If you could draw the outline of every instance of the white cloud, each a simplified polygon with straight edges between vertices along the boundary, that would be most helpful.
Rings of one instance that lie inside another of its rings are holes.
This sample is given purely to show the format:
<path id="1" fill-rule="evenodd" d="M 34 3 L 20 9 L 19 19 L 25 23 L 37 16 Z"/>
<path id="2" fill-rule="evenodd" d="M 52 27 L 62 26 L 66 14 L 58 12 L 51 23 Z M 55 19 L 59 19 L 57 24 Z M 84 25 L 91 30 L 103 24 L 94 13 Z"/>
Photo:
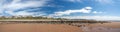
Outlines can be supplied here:
<path id="1" fill-rule="evenodd" d="M 51 16 L 59 16 L 66 15 L 70 15 L 72 13 L 91 13 L 91 11 L 92 7 L 87 7 L 77 10 L 69 10 L 56 12 L 55 13 L 50 15 Z"/>
<path id="2" fill-rule="evenodd" d="M 17 12 L 10 11 L 6 11 L 4 12 L 11 14 L 9 15 L 18 16 L 20 15 L 25 16 L 40 16 L 47 15 L 45 13 L 41 11 L 42 12 L 27 12 L 31 10 L 34 11 L 38 9 L 38 8 L 34 9 L 30 9 Z"/>
<path id="3" fill-rule="evenodd" d="M 32 13 L 24 11 L 19 11 L 21 12 L 18 12 L 12 15 L 20 15 L 29 16 L 33 16 L 34 15 L 35 16 L 40 16 L 45 15 L 45 14 L 41 12 L 37 13 L 39 12 L 30 12 Z M 36 14 L 37 14 L 38 15 L 36 15 Z"/>
<path id="4" fill-rule="evenodd" d="M 45 13 L 41 12 L 33 12 L 21 11 L 17 12 L 5 11 L 8 13 L 14 16 L 20 16 L 18 15 L 27 16 L 40 16 L 47 15 Z"/>
<path id="5" fill-rule="evenodd" d="M 7 0 L 4 0 L 4 1 L 1 0 L 0 2 L 0 13 L 3 13 L 4 11 L 6 11 L 6 13 L 8 13 L 8 14 L 15 14 L 14 11 L 18 10 L 18 9 L 24 9 L 24 8 L 36 8 L 36 7 L 42 7 L 45 6 L 48 2 L 47 1 L 49 1 L 49 0 L 28 0 L 23 2 L 23 0 L 11 0 L 11 2 L 10 3 L 7 3 Z M 31 14 L 26 11 L 25 13 L 24 11 L 16 12 L 17 14 L 16 15 L 18 14 L 18 15 L 22 15 L 22 12 L 24 13 L 23 15 L 28 15 L 28 14 Z M 21 13 L 21 14 L 18 13 Z M 4 5 L 3 4 L 4 4 Z"/>
<path id="6" fill-rule="evenodd" d="M 44 6 L 46 2 L 46 0 L 34 1 L 26 1 L 25 3 L 19 2 L 22 0 L 13 0 L 12 3 L 4 5 L 3 7 L 9 9 L 21 9 L 31 7 L 37 7 Z"/>
<path id="7" fill-rule="evenodd" d="M 118 16 L 64 16 L 60 17 L 63 18 L 74 19 L 88 19 L 101 20 L 120 20 L 120 17 Z"/>
<path id="8" fill-rule="evenodd" d="M 47 0 L 34 1 L 27 1 L 23 3 L 19 1 L 22 1 L 20 0 L 13 0 L 12 3 L 8 3 L 10 4 L 3 5 L 3 8 L 12 9 L 19 9 L 31 7 L 37 7 L 44 6 L 45 5 Z"/>
<path id="9" fill-rule="evenodd" d="M 12 15 L 22 15 L 26 16 L 33 15 L 35 13 L 24 12 L 26 11 L 22 11 L 18 12 Z"/>
<path id="10" fill-rule="evenodd" d="M 92 13 L 97 14 L 104 13 L 99 11 L 94 11 Z"/>

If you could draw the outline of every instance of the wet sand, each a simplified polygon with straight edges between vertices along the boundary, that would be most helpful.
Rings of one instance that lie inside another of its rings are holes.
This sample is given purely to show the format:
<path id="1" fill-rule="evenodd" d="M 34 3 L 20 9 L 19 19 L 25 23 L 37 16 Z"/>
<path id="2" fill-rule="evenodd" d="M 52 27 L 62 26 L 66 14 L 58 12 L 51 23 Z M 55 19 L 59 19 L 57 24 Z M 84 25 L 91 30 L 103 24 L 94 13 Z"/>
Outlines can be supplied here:
<path id="1" fill-rule="evenodd" d="M 113 22 L 111 23 L 102 23 L 104 24 L 99 23 L 86 25 L 86 26 L 80 28 L 85 32 L 120 32 L 120 22 Z"/>
<path id="2" fill-rule="evenodd" d="M 65 24 L 29 24 L 25 23 L 27 24 L 0 24 L 0 32 L 84 32 L 78 27 Z"/>
<path id="3" fill-rule="evenodd" d="M 91 27 L 96 27 L 100 26 L 112 28 L 120 28 L 120 22 L 113 22 L 109 23 L 105 23 L 102 24 L 100 23 L 88 25 Z"/>

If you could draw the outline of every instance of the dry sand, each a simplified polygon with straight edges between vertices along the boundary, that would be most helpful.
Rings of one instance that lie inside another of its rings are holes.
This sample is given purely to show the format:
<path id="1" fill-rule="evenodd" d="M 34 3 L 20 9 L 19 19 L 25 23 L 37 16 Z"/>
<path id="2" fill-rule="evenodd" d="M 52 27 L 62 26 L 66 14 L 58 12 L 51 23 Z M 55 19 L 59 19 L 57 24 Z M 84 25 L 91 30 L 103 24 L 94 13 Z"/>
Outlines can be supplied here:
<path id="1" fill-rule="evenodd" d="M 68 24 L 0 24 L 0 32 L 83 32 L 79 27 L 67 25 Z"/>

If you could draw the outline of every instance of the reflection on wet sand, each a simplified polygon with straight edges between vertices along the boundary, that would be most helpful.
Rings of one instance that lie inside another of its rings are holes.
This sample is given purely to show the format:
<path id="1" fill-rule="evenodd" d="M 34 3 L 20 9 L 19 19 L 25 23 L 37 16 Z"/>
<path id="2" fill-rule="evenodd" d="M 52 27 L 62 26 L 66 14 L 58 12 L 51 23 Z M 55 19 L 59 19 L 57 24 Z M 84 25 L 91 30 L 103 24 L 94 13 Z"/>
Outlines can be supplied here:
<path id="1" fill-rule="evenodd" d="M 100 23 L 88 25 L 88 26 L 82 28 L 86 28 L 83 30 L 87 30 L 83 32 L 120 32 L 120 24 L 119 26 L 120 22 L 112 22 L 110 23 L 104 23 L 102 24 Z"/>
<path id="2" fill-rule="evenodd" d="M 83 30 L 81 31 L 88 32 L 120 32 L 120 24 L 119 26 L 120 22 L 113 22 L 111 23 L 102 23 L 90 24 L 85 23 L 83 24 L 71 24 L 72 26 L 76 26 L 81 28 Z"/>
<path id="3" fill-rule="evenodd" d="M 120 32 L 120 28 L 114 28 L 102 27 L 81 27 L 84 32 Z"/>

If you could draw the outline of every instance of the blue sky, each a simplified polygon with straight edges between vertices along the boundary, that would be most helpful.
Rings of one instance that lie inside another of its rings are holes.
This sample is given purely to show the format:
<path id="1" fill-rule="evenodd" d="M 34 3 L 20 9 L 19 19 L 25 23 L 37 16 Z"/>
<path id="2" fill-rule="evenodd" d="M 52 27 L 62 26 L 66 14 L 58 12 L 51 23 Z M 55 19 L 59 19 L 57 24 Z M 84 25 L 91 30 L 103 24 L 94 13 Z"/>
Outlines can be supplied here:
<path id="1" fill-rule="evenodd" d="M 0 16 L 20 16 L 18 15 L 27 16 L 40 16 L 55 17 L 67 18 L 72 19 L 89 19 L 104 20 L 120 20 L 120 14 L 119 16 L 120 12 L 119 14 L 120 10 L 119 12 L 120 8 L 119 10 L 120 6 L 120 0 L 0 0 Z"/>

